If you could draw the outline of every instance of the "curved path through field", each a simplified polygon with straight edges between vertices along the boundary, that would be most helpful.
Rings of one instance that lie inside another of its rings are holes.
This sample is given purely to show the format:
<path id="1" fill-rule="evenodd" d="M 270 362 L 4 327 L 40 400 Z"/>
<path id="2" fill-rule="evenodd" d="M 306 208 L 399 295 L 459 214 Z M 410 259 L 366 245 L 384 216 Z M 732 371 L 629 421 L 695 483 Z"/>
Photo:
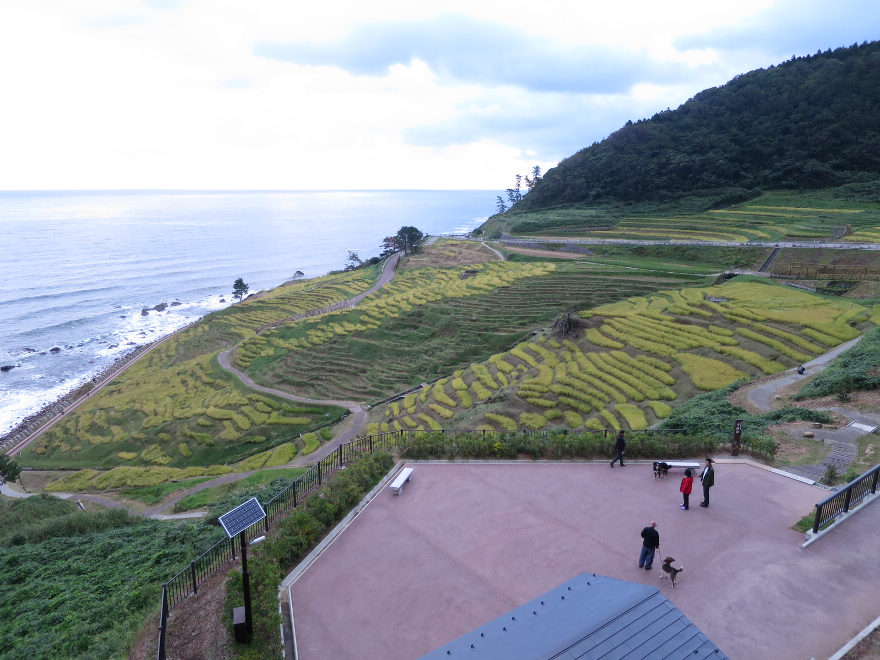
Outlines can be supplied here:
<path id="1" fill-rule="evenodd" d="M 246 374 L 231 365 L 230 356 L 237 346 L 218 353 L 218 362 L 222 368 L 253 390 L 269 394 L 295 402 L 313 405 L 332 405 L 347 408 L 350 412 L 335 437 L 311 454 L 298 456 L 290 463 L 277 469 L 294 466 L 304 466 L 321 459 L 333 452 L 338 446 L 355 438 L 365 427 L 368 416 L 361 403 L 349 401 L 309 399 L 257 384 Z M 109 508 L 124 509 L 153 518 L 164 519 L 195 517 L 201 516 L 205 513 L 166 514 L 162 512 L 171 508 L 180 500 L 187 495 L 243 478 L 256 472 L 253 470 L 222 475 L 175 494 L 158 505 L 140 511 L 109 497 L 95 494 L 79 493 L 55 493 L 60 498 L 93 502 Z M 370 289 L 334 306 L 335 309 L 355 307 L 365 298 L 377 291 L 393 279 L 401 254 L 395 252 L 386 262 L 380 276 Z M 76 408 L 86 396 L 50 422 L 11 449 L 9 454 L 21 451 L 25 446 Z M 3 482 L 0 486 L 0 493 L 6 496 L 16 498 L 28 497 L 33 495 Z M 103 380 L 92 392 L 97 391 L 132 364 L 135 359 Z M 292 318 L 287 321 L 297 320 L 315 314 L 321 310 L 314 310 Z M 427 243 L 433 243 L 432 236 Z"/>
<path id="2" fill-rule="evenodd" d="M 832 448 L 822 462 L 814 464 L 797 466 L 787 466 L 785 470 L 816 481 L 821 479 L 828 467 L 833 466 L 841 476 L 858 457 L 858 439 L 866 433 L 858 427 L 842 426 L 838 428 L 823 428 L 815 434 Z M 778 393 L 785 388 L 816 375 L 821 371 L 837 356 L 853 347 L 862 338 L 859 337 L 844 343 L 804 364 L 805 372 L 799 375 L 796 369 L 790 369 L 772 378 L 749 389 L 746 397 L 750 405 L 763 412 L 768 412 L 777 407 L 773 405 Z M 880 413 L 865 412 L 839 406 L 830 406 L 819 409 L 829 411 L 841 416 L 847 420 L 867 426 L 880 426 Z"/>

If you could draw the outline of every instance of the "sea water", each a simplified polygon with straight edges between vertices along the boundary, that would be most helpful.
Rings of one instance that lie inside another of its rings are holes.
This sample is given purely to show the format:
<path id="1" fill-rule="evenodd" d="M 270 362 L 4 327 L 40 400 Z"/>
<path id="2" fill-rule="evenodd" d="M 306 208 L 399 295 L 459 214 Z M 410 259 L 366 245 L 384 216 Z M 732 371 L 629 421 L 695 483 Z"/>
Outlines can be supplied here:
<path id="1" fill-rule="evenodd" d="M 0 437 L 28 416 L 107 369 L 118 358 L 232 302 L 232 284 L 239 276 L 249 285 L 251 293 L 287 282 L 298 271 L 311 278 L 344 268 L 350 250 L 365 259 L 379 254 L 383 237 L 394 235 L 401 226 L 415 226 L 426 234 L 463 233 L 475 228 L 493 211 L 493 191 L 108 192 L 0 192 L 0 283 L 0 367 L 13 367 L 0 372 Z"/>

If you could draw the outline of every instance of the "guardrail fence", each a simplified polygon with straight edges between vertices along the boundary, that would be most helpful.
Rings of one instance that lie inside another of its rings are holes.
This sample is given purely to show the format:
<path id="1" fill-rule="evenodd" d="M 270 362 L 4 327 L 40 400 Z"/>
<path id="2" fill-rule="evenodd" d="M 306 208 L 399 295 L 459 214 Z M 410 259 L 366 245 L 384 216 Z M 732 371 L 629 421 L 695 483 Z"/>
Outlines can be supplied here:
<path id="1" fill-rule="evenodd" d="M 880 463 L 864 474 L 850 482 L 840 489 L 817 503 L 813 529 L 814 534 L 818 533 L 820 527 L 831 521 L 836 517 L 846 513 L 869 495 L 877 494 L 878 476 L 880 476 Z"/>

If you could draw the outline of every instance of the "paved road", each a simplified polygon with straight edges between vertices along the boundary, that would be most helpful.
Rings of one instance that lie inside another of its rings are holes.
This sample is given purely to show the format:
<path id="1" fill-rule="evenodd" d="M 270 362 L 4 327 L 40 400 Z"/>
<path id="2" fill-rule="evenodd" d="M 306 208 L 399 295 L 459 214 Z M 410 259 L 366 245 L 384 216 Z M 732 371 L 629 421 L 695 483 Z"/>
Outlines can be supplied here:
<path id="1" fill-rule="evenodd" d="M 772 242 L 750 241 L 746 242 L 734 241 L 667 240 L 620 239 L 610 238 L 563 238 L 556 236 L 530 236 L 526 238 L 521 238 L 502 234 L 500 241 L 533 242 L 537 244 L 551 243 L 574 244 L 613 244 L 636 245 L 686 245 L 722 247 L 798 248 L 851 250 L 855 249 L 868 250 L 880 250 L 880 243 L 861 243 L 809 241 L 786 241 Z M 471 240 L 482 241 L 483 239 L 457 235 L 450 235 L 446 237 L 461 240 Z"/>
<path id="2" fill-rule="evenodd" d="M 787 466 L 786 470 L 816 481 L 822 478 L 829 466 L 833 466 L 842 475 L 858 457 L 858 439 L 866 433 L 862 430 L 848 426 L 842 426 L 837 429 L 824 428 L 814 433 L 832 447 L 821 463 L 798 466 Z M 804 364 L 805 370 L 804 374 L 798 374 L 796 369 L 791 369 L 766 382 L 756 386 L 747 392 L 747 401 L 758 409 L 767 412 L 773 410 L 776 393 L 780 390 L 798 382 L 814 376 L 824 369 L 836 357 L 852 347 L 860 341 L 860 337 L 844 343 L 824 354 Z M 828 407 L 823 409 L 836 413 L 848 421 L 871 426 L 880 426 L 880 413 L 867 413 L 842 407 Z"/>

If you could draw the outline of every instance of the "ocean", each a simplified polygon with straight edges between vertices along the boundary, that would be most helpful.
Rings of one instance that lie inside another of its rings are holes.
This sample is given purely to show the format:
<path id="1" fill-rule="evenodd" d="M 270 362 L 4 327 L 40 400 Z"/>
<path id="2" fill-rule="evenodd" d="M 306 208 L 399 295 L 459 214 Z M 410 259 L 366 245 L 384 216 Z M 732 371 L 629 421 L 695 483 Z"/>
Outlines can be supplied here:
<path id="1" fill-rule="evenodd" d="M 494 191 L 447 191 L 143 192 L 0 192 L 0 228 L 4 247 L 0 263 L 0 383 L 0 438 L 25 418 L 107 369 L 113 362 L 136 347 L 154 341 L 211 312 L 231 304 L 232 283 L 240 276 L 249 286 L 249 293 L 278 286 L 300 271 L 308 278 L 344 268 L 350 249 L 365 259 L 379 254 L 383 237 L 395 234 L 401 226 L 415 226 L 426 234 L 461 233 L 478 227 L 494 210 Z"/>

